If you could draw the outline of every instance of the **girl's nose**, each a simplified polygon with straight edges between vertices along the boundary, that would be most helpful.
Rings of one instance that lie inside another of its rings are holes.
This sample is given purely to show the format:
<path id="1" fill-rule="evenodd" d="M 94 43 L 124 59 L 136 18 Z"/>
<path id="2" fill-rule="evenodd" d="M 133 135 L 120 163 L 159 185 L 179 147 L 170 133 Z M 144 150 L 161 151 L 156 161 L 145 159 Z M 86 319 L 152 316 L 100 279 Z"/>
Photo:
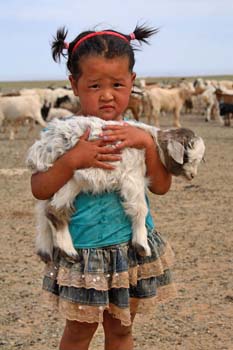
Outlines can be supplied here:
<path id="1" fill-rule="evenodd" d="M 114 99 L 112 98 L 114 98 L 112 93 L 110 92 L 112 91 L 106 90 L 104 91 L 103 91 L 100 97 L 101 100 L 104 101 L 110 101 Z"/>

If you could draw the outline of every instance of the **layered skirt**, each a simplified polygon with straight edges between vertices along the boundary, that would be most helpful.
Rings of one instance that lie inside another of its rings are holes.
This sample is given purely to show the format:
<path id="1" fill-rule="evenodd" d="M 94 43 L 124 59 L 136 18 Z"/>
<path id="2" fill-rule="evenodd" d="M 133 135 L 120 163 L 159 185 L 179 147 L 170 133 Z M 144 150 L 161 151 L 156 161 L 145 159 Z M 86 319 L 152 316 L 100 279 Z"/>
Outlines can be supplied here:
<path id="1" fill-rule="evenodd" d="M 92 323 L 102 323 L 104 310 L 106 310 L 114 317 L 120 320 L 122 325 L 127 326 L 131 324 L 131 313 L 140 312 L 147 313 L 153 311 L 153 305 L 167 300 L 176 296 L 176 289 L 172 279 L 170 268 L 173 263 L 174 254 L 168 242 L 156 231 L 152 230 L 148 235 L 148 242 L 152 253 L 150 257 L 144 257 L 138 254 L 130 242 L 102 248 L 81 249 L 77 249 L 77 258 L 73 259 L 63 254 L 59 250 L 55 250 L 53 262 L 46 263 L 45 274 L 43 281 L 43 288 L 46 292 L 47 297 L 66 319 Z"/>

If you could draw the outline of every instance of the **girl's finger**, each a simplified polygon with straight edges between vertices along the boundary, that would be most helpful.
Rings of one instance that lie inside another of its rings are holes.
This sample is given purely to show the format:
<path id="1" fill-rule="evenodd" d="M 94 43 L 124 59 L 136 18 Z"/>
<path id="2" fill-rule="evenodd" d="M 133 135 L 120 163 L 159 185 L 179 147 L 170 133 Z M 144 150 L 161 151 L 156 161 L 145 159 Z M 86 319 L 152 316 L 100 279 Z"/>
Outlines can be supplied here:
<path id="1" fill-rule="evenodd" d="M 103 131 L 99 134 L 99 137 L 101 137 L 105 135 L 121 133 L 121 132 L 125 132 L 125 127 L 124 125 L 118 126 L 120 125 L 115 126 L 117 125 L 107 125 L 107 126 L 102 128 Z"/>
<path id="2" fill-rule="evenodd" d="M 121 141 L 125 139 L 128 136 L 120 132 L 117 133 L 117 132 L 113 134 L 103 134 L 102 139 L 104 141 L 108 143 L 113 143 L 117 141 Z"/>
<path id="3" fill-rule="evenodd" d="M 123 122 L 120 122 L 120 124 L 104 125 L 102 128 L 104 130 L 117 130 L 122 128 L 122 126 L 124 126 L 128 125 L 125 121 L 121 121 Z"/>
<path id="4" fill-rule="evenodd" d="M 87 127 L 87 128 L 83 134 L 80 138 L 80 140 L 88 140 L 90 133 L 90 127 Z"/>
<path id="5" fill-rule="evenodd" d="M 127 141 L 123 141 L 118 143 L 117 143 L 115 147 L 116 147 L 116 150 L 121 150 L 125 148 L 126 147 L 130 147 L 129 143 Z"/>
<path id="6" fill-rule="evenodd" d="M 119 148 L 118 150 L 115 144 L 112 145 L 110 145 L 106 146 L 106 145 L 99 148 L 98 153 L 101 154 L 112 154 L 114 155 L 119 153 L 120 152 Z"/>
<path id="7" fill-rule="evenodd" d="M 119 155 L 109 154 L 97 154 L 96 158 L 98 161 L 109 162 L 119 161 L 123 158 Z"/>

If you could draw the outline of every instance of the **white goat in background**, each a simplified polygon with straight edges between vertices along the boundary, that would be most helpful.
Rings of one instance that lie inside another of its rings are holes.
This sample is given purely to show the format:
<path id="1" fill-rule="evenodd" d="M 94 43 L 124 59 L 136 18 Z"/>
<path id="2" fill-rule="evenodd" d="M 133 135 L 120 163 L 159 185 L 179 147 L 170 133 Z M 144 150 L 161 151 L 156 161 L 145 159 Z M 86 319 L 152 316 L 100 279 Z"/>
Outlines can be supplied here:
<path id="1" fill-rule="evenodd" d="M 43 259 L 47 261 L 52 259 L 53 248 L 58 247 L 68 255 L 75 257 L 77 253 L 73 246 L 68 227 L 68 222 L 72 211 L 74 198 L 81 192 L 91 192 L 95 194 L 105 191 L 119 191 L 122 198 L 125 211 L 132 218 L 132 243 L 142 255 L 150 256 L 151 252 L 147 242 L 147 231 L 145 225 L 145 220 L 148 210 L 145 198 L 145 189 L 147 185 L 144 150 L 132 148 L 125 148 L 122 152 L 122 160 L 114 163 L 117 167 L 110 172 L 100 168 L 91 168 L 76 170 L 72 179 L 48 200 L 38 201 L 37 206 L 37 221 L 38 219 L 36 246 L 37 252 Z M 101 132 L 104 125 L 120 123 L 115 121 L 104 121 L 95 117 L 74 116 L 63 120 L 55 119 L 49 123 L 46 131 L 41 133 L 41 139 L 35 142 L 29 150 L 27 158 L 27 166 L 34 172 L 45 171 L 53 165 L 54 161 L 77 143 L 80 137 L 89 126 L 90 130 L 90 139 L 96 139 Z M 202 138 L 198 137 L 190 129 L 176 129 L 162 130 L 145 124 L 132 121 L 127 123 L 143 129 L 151 134 L 158 148 L 161 160 L 167 169 L 175 176 L 181 175 L 190 180 L 196 175 L 198 166 L 204 155 L 205 147 Z"/>
<path id="2" fill-rule="evenodd" d="M 21 125 L 26 121 L 30 121 L 39 123 L 44 128 L 46 124 L 42 117 L 41 112 L 41 104 L 38 96 L 31 94 L 31 95 L 20 96 L 20 95 L 16 96 L 12 96 L 0 97 L 0 129 L 3 125 L 4 130 L 9 124 L 10 128 L 10 140 L 13 140 L 20 124 Z"/>

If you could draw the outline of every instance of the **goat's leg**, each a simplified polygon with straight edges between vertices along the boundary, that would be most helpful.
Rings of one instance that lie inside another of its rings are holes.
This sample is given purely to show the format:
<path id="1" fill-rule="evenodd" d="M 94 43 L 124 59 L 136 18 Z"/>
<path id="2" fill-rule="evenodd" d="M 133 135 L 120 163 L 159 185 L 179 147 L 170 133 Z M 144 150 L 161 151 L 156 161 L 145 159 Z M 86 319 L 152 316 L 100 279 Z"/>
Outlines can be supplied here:
<path id="1" fill-rule="evenodd" d="M 208 122 L 210 121 L 211 117 L 211 105 L 209 105 L 208 107 L 207 105 L 206 114 L 205 121 Z"/>
<path id="2" fill-rule="evenodd" d="M 157 127 L 159 127 L 159 115 L 160 111 L 158 107 L 158 105 L 157 107 L 154 101 L 151 102 L 151 115 L 150 112 L 148 115 L 148 124 L 151 125 L 151 116 L 152 113 L 152 117 L 154 120 L 154 125 Z"/>
<path id="3" fill-rule="evenodd" d="M 12 125 L 12 123 L 10 123 L 10 127 L 9 140 L 12 141 L 15 139 L 15 135 L 17 132 L 17 130 L 16 125 Z"/>
<path id="4" fill-rule="evenodd" d="M 222 125 L 224 124 L 223 119 L 222 117 L 221 119 L 220 113 L 219 104 L 217 100 L 218 99 L 216 99 L 213 104 L 211 108 L 211 114 L 210 112 L 211 118 L 212 120 L 216 120 L 215 119 Z"/>
<path id="5" fill-rule="evenodd" d="M 159 111 L 158 110 L 154 110 L 153 114 L 154 120 L 154 124 L 157 128 L 158 127 L 160 126 L 159 117 Z"/>
<path id="6" fill-rule="evenodd" d="M 71 212 L 64 208 L 59 209 L 49 204 L 46 210 L 46 216 L 49 221 L 53 234 L 54 244 L 56 246 L 66 254 L 74 257 L 78 254 L 77 253 L 74 247 L 68 227 L 68 223 Z"/>
<path id="7" fill-rule="evenodd" d="M 53 240 L 53 236 L 50 225 L 49 221 L 46 216 L 46 210 L 48 203 L 48 201 L 39 201 L 36 205 L 37 225 L 37 232 L 35 244 L 36 250 L 36 252 L 41 258 L 44 262 L 52 261 L 54 243 Z"/>
<path id="8" fill-rule="evenodd" d="M 224 125 L 226 126 L 230 126 L 231 124 L 231 115 L 232 114 L 228 113 L 224 116 Z"/>
<path id="9" fill-rule="evenodd" d="M 34 120 L 29 118 L 27 121 L 28 121 L 28 132 L 32 132 L 34 130 L 35 126 L 35 121 Z"/>
<path id="10" fill-rule="evenodd" d="M 143 176 L 141 180 L 137 174 L 132 174 L 132 177 L 128 176 L 121 184 L 121 194 L 124 200 L 123 204 L 126 212 L 132 219 L 132 243 L 142 256 L 151 256 L 151 251 L 147 239 L 147 230 L 145 225 L 145 221 L 148 209 L 145 197 L 145 181 Z M 134 176 L 137 178 L 136 182 L 133 178 Z"/>
<path id="11" fill-rule="evenodd" d="M 181 108 L 179 107 L 178 109 L 177 107 L 174 111 L 174 117 L 173 126 L 179 128 L 181 127 L 180 120 L 180 114 Z"/>
<path id="12" fill-rule="evenodd" d="M 53 233 L 54 231 L 55 240 L 58 247 L 68 255 L 76 257 L 77 253 L 73 245 L 72 241 L 68 227 L 68 223 L 70 216 L 72 213 L 72 208 L 74 199 L 81 190 L 82 182 L 78 182 L 77 175 L 75 179 L 73 178 L 54 195 L 47 210 L 47 216 L 52 224 L 54 228 Z"/>

